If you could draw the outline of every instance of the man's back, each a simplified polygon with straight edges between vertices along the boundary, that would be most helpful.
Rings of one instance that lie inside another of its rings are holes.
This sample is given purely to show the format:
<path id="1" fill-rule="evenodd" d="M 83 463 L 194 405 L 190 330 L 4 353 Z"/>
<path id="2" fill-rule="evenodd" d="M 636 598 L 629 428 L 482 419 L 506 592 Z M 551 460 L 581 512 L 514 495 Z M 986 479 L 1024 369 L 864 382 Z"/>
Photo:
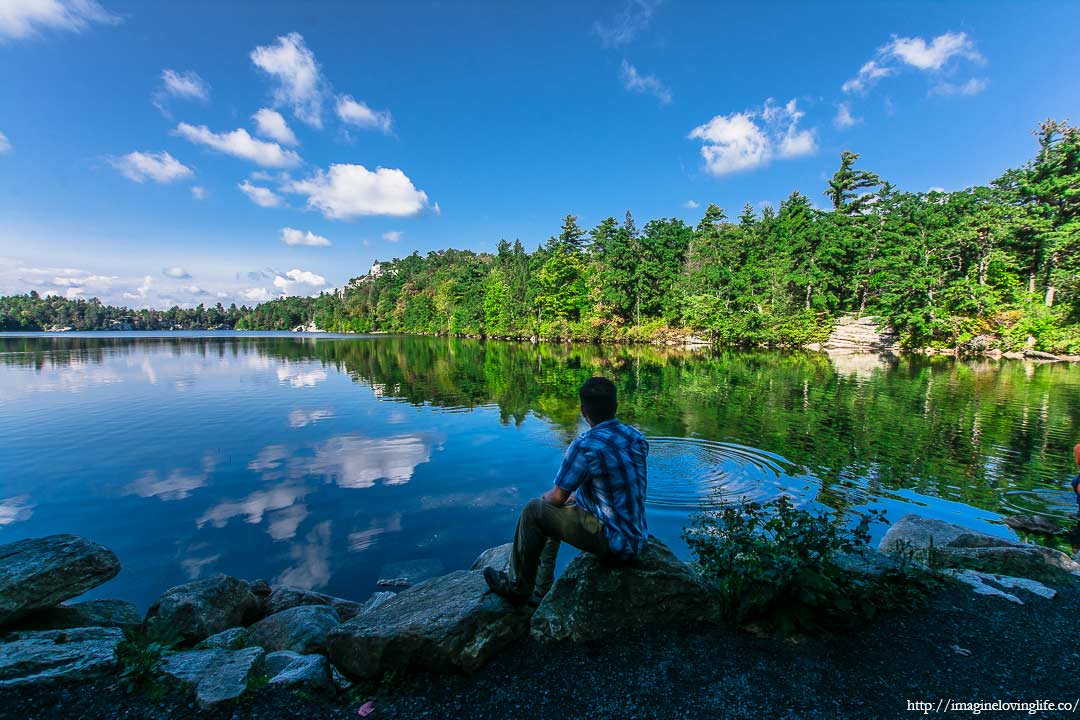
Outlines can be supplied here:
<path id="1" fill-rule="evenodd" d="M 648 443 L 638 430 L 613 418 L 598 424 L 574 440 L 567 451 L 556 480 L 556 485 L 574 494 L 580 507 L 600 518 L 612 554 L 621 558 L 635 557 L 643 546 L 648 534 L 645 513 Z"/>

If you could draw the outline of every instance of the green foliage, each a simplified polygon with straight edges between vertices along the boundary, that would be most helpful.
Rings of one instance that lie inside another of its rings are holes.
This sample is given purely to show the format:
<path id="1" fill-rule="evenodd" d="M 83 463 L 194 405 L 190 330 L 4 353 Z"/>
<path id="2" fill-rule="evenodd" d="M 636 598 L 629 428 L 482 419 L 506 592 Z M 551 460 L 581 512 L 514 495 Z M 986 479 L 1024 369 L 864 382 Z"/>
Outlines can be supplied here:
<path id="1" fill-rule="evenodd" d="M 885 520 L 882 511 L 868 511 L 853 528 L 846 525 L 840 513 L 816 515 L 794 507 L 786 496 L 767 503 L 743 502 L 698 514 L 684 536 L 703 573 L 717 583 L 722 610 L 734 623 L 759 623 L 785 634 L 797 631 L 837 628 L 871 618 L 880 610 L 910 607 L 924 593 L 925 587 L 908 573 L 869 574 L 856 571 L 848 559 L 868 546 L 870 523 Z"/>
<path id="2" fill-rule="evenodd" d="M 152 620 L 146 624 L 125 632 L 125 640 L 118 644 L 116 650 L 117 659 L 121 670 L 121 681 L 128 692 L 141 691 L 157 696 L 165 692 L 165 675 L 161 669 L 161 665 L 164 654 L 178 644 L 180 636 L 176 630 L 160 622 Z"/>

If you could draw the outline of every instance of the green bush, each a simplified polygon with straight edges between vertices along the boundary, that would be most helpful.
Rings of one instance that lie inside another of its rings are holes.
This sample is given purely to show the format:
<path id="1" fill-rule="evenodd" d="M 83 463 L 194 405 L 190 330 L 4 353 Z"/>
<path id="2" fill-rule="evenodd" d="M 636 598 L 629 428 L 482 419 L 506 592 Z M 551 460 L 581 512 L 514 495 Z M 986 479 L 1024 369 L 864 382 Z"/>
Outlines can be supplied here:
<path id="1" fill-rule="evenodd" d="M 869 619 L 882 609 L 906 609 L 920 604 L 930 586 L 920 573 L 910 568 L 899 568 L 878 574 L 858 571 L 851 558 L 868 547 L 871 523 L 886 522 L 882 511 L 870 511 L 853 527 L 848 526 L 841 515 L 815 514 L 796 508 L 786 496 L 767 503 L 745 501 L 698 514 L 684 534 L 702 572 L 717 583 L 722 610 L 729 619 L 738 624 L 756 623 L 785 634 L 802 630 L 834 629 Z"/>

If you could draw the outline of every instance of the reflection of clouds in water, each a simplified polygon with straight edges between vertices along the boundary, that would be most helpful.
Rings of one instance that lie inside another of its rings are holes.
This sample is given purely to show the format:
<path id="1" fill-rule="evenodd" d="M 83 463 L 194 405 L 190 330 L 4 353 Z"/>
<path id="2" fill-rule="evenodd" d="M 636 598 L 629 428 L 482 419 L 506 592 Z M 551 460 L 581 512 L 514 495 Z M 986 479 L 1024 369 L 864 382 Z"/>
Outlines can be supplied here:
<path id="1" fill-rule="evenodd" d="M 430 461 L 431 439 L 421 434 L 408 434 L 382 438 L 368 438 L 354 435 L 336 436 L 316 446 L 312 457 L 299 459 L 305 473 L 327 475 L 339 486 L 345 488 L 371 488 L 381 478 L 386 485 L 406 484 L 411 479 L 417 465 Z"/>
<path id="2" fill-rule="evenodd" d="M 162 478 L 157 469 L 148 469 L 142 475 L 127 486 L 124 490 L 125 495 L 137 495 L 144 498 L 155 497 L 165 501 L 186 499 L 193 491 L 207 485 L 209 474 L 216 470 L 217 458 L 213 452 L 207 451 L 202 458 L 202 473 L 192 473 L 178 468 L 171 471 L 166 478 Z"/>
<path id="3" fill-rule="evenodd" d="M 200 528 L 209 523 L 218 528 L 224 527 L 232 517 L 246 516 L 246 522 L 254 524 L 260 523 L 266 513 L 291 507 L 311 491 L 301 486 L 285 484 L 280 486 L 254 492 L 239 501 L 224 501 L 212 507 L 195 521 Z"/>
<path id="4" fill-rule="evenodd" d="M 291 428 L 301 428 L 318 422 L 325 419 L 330 419 L 334 417 L 334 412 L 329 409 L 325 409 L 306 411 L 300 409 L 296 409 L 290 412 L 288 420 Z"/>
<path id="5" fill-rule="evenodd" d="M 305 505 L 301 504 L 296 504 L 286 508 L 268 513 L 269 520 L 267 530 L 272 539 L 276 541 L 290 539 L 295 536 L 300 524 L 308 517 L 309 513 Z"/>
<path id="6" fill-rule="evenodd" d="M 305 537 L 304 542 L 295 544 L 290 548 L 289 556 L 294 563 L 275 578 L 275 583 L 289 585 L 306 589 L 316 589 L 324 587 L 329 581 L 331 575 L 329 563 L 331 552 L 331 520 L 326 520 L 315 526 Z"/>
<path id="7" fill-rule="evenodd" d="M 384 518 L 372 518 L 367 529 L 353 532 L 348 535 L 348 544 L 350 552 L 359 552 L 369 549 L 384 533 L 395 532 L 400 532 L 402 528 L 402 517 L 400 512 Z"/>
<path id="8" fill-rule="evenodd" d="M 292 364 L 283 364 L 277 368 L 276 374 L 279 382 L 283 384 L 287 383 L 295 388 L 312 387 L 326 380 L 329 375 L 324 368 L 306 369 L 304 365 Z"/>
<path id="9" fill-rule="evenodd" d="M 220 559 L 221 553 L 206 554 L 212 549 L 210 543 L 198 543 L 189 546 L 179 554 L 184 555 L 180 560 L 180 566 L 189 580 L 195 580 L 203 576 L 205 569 L 211 566 Z"/>
<path id="10" fill-rule="evenodd" d="M 282 467 L 284 461 L 288 459 L 290 455 L 290 451 L 288 447 L 284 445 L 268 445 L 261 450 L 258 454 L 248 465 L 248 469 L 259 472 L 265 472 Z"/>
<path id="11" fill-rule="evenodd" d="M 452 493 L 435 496 L 424 496 L 419 499 L 422 510 L 430 510 L 453 507 L 486 508 L 504 506 L 516 506 L 520 504 L 518 487 L 514 486 L 509 486 L 476 493 Z"/>
<path id="12" fill-rule="evenodd" d="M 32 515 L 33 509 L 33 505 L 29 503 L 29 495 L 22 495 L 0 500 L 0 527 L 29 519 Z"/>
<path id="13" fill-rule="evenodd" d="M 41 392 L 79 392 L 102 386 L 120 383 L 128 379 L 114 368 L 73 356 L 67 364 L 50 367 L 48 372 L 18 373 L 5 373 L 1 376 L 4 382 L 0 386 L 0 397 Z"/>

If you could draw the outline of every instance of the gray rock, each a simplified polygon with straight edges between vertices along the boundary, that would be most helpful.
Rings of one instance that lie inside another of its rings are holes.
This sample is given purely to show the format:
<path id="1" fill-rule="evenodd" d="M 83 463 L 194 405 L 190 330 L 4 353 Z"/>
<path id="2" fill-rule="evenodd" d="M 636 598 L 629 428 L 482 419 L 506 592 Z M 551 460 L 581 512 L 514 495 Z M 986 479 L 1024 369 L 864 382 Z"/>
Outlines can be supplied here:
<path id="1" fill-rule="evenodd" d="M 27 539 L 0 546 L 0 626 L 6 625 L 32 611 L 52 607 L 66 600 L 77 596 L 115 577 L 121 568 L 115 553 L 102 546 L 74 535 L 53 535 L 42 538 Z"/>
<path id="2" fill-rule="evenodd" d="M 868 547 L 859 547 L 852 551 L 838 554 L 835 559 L 838 566 L 849 573 L 877 577 L 891 571 L 899 570 L 899 564 L 891 557 L 881 552 Z"/>
<path id="3" fill-rule="evenodd" d="M 1004 518 L 1004 523 L 1012 529 L 1029 533 L 1050 536 L 1054 536 L 1063 532 L 1063 529 L 1055 522 L 1044 517 L 1028 514 L 1023 515 L 1016 515 Z"/>
<path id="4" fill-rule="evenodd" d="M 662 542 L 651 535 L 638 558 L 628 563 L 602 562 L 591 554 L 583 553 L 573 559 L 532 616 L 531 629 L 533 637 L 542 641 L 561 640 L 579 641 L 604 637 L 613 632 L 652 625 L 691 625 L 720 622 L 714 586 L 689 566 L 678 560 Z"/>
<path id="5" fill-rule="evenodd" d="M 510 564 L 510 557 L 512 549 L 512 543 L 508 543 L 488 549 L 481 553 L 470 567 L 470 570 L 482 571 L 486 567 L 492 567 L 499 571 L 508 572 Z"/>
<path id="6" fill-rule="evenodd" d="M 358 613 L 367 612 L 378 607 L 387 601 L 395 597 L 397 593 L 386 591 L 380 591 L 372 594 L 372 596 L 362 604 Z M 352 619 L 353 616 L 348 618 L 342 617 L 343 622 Z"/>
<path id="7" fill-rule="evenodd" d="M 443 571 L 444 567 L 441 561 L 434 559 L 419 559 L 415 560 L 386 564 L 380 571 L 377 585 L 385 587 L 407 587 L 438 575 Z"/>
<path id="8" fill-rule="evenodd" d="M 264 672 L 270 677 L 269 684 L 285 686 L 303 686 L 326 690 L 333 687 L 331 667 L 326 657 L 319 655 L 303 655 L 287 651 L 268 653 L 264 662 Z"/>
<path id="9" fill-rule="evenodd" d="M 90 627 L 113 627 L 128 629 L 139 626 L 143 621 L 134 604 L 126 601 L 106 599 L 62 604 L 54 607 L 36 611 L 24 617 L 15 624 L 21 629 L 60 629 Z"/>
<path id="10" fill-rule="evenodd" d="M 118 628 L 95 628 L 15 632 L 4 636 L 0 645 L 0 687 L 10 687 L 66 681 L 86 680 L 106 675 L 114 671 L 117 663 L 116 647 L 124 638 L 123 631 Z"/>
<path id="11" fill-rule="evenodd" d="M 327 605 L 334 608 L 342 621 L 350 619 L 362 610 L 362 603 L 331 596 L 305 589 L 290 586 L 280 585 L 274 587 L 265 604 L 265 615 L 271 615 L 295 607 L 309 605 Z"/>
<path id="12" fill-rule="evenodd" d="M 255 645 L 248 643 L 247 632 L 247 628 L 238 627 L 231 628 L 211 636 L 198 643 L 195 647 L 197 649 L 223 649 L 234 650 Z"/>
<path id="13" fill-rule="evenodd" d="M 910 514 L 904 516 L 891 526 L 879 544 L 879 550 L 890 555 L 911 553 L 917 561 L 930 561 L 934 566 L 949 567 L 971 567 L 1009 575 L 1040 575 L 1057 570 L 1069 572 L 1080 571 L 1080 565 L 1058 550 L 1041 546 L 1022 543 L 1006 538 L 1001 538 L 943 521 Z"/>
<path id="14" fill-rule="evenodd" d="M 246 638 L 251 644 L 260 646 L 270 652 L 286 650 L 302 654 L 319 653 L 326 653 L 327 635 L 332 629 L 340 624 L 340 619 L 336 611 L 328 605 L 305 605 L 288 609 L 268 616 L 247 629 Z"/>
<path id="15" fill-rule="evenodd" d="M 194 686 L 198 705 L 204 709 L 238 698 L 246 691 L 250 676 L 259 672 L 266 652 L 260 647 L 252 647 L 234 651 L 218 649 L 183 651 L 169 654 L 162 661 L 162 671 L 183 682 Z"/>
<path id="16" fill-rule="evenodd" d="M 353 680 L 379 678 L 386 671 L 424 670 L 429 671 L 474 670 L 510 643 L 526 634 L 528 628 L 529 608 L 515 607 L 489 591 L 480 572 L 461 570 L 422 582 L 330 631 L 328 642 L 330 659 L 340 671 Z"/>
<path id="17" fill-rule="evenodd" d="M 233 627 L 244 625 L 257 618 L 259 603 L 247 582 L 220 574 L 209 578 L 195 581 L 169 589 L 151 606 L 146 615 L 146 622 L 157 621 L 179 634 L 186 643 L 194 643 Z"/>

